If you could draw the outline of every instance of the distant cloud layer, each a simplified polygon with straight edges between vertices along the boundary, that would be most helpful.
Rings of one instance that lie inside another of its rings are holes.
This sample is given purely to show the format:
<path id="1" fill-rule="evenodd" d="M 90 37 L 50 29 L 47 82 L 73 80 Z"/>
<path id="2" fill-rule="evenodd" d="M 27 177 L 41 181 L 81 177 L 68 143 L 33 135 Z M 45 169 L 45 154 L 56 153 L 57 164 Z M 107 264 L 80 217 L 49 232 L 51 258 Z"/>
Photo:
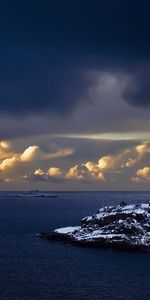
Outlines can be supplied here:
<path id="1" fill-rule="evenodd" d="M 79 148 L 79 142 L 75 144 L 76 148 L 67 147 L 60 144 L 59 146 L 54 142 L 51 143 L 51 150 L 49 150 L 48 144 L 43 141 L 43 145 L 32 145 L 25 147 L 23 151 L 18 151 L 16 150 L 19 144 L 17 142 L 16 146 L 9 141 L 2 140 L 0 143 L 0 181 L 0 188 L 6 188 L 8 189 L 25 187 L 27 189 L 40 187 L 42 189 L 58 189 L 58 190 L 71 188 L 72 189 L 86 189 L 87 187 L 101 189 L 118 189 L 118 186 L 135 189 L 148 187 L 150 176 L 150 167 L 148 164 L 150 157 L 150 141 L 129 141 L 119 142 L 118 146 L 116 146 L 117 141 L 103 141 L 99 142 L 99 149 L 101 149 L 103 154 L 100 155 L 96 146 L 93 140 L 91 147 L 93 147 L 93 151 L 89 149 L 89 154 L 87 148 L 90 147 L 91 141 L 87 147 L 86 144 L 87 142 L 82 141 L 83 147 Z M 66 140 L 67 141 L 72 144 L 70 140 Z M 99 159 L 94 159 L 95 156 Z M 88 157 L 92 159 L 87 159 Z"/>
<path id="2" fill-rule="evenodd" d="M 77 164 L 71 164 L 75 158 L 71 159 L 67 168 L 61 164 L 53 163 L 53 159 L 56 158 L 60 161 L 65 157 L 74 155 L 74 150 L 67 148 L 62 149 L 53 153 L 47 153 L 42 151 L 40 147 L 35 145 L 27 147 L 22 153 L 12 152 L 10 142 L 2 141 L 0 143 L 1 151 L 3 157 L 0 162 L 0 173 L 3 184 L 15 185 L 17 181 L 23 185 L 26 181 L 30 185 L 41 184 L 45 185 L 45 189 L 49 184 L 53 186 L 60 184 L 66 185 L 72 183 L 83 187 L 91 183 L 96 184 L 98 188 L 99 183 L 103 186 L 108 187 L 113 184 L 116 186 L 124 179 L 129 185 L 146 182 L 150 181 L 150 166 L 145 165 L 150 158 L 150 142 L 146 141 L 134 146 L 127 147 L 115 153 L 99 157 L 98 161 L 83 161 Z M 47 167 L 45 167 L 45 159 Z M 38 165 L 38 169 L 34 167 Z"/>

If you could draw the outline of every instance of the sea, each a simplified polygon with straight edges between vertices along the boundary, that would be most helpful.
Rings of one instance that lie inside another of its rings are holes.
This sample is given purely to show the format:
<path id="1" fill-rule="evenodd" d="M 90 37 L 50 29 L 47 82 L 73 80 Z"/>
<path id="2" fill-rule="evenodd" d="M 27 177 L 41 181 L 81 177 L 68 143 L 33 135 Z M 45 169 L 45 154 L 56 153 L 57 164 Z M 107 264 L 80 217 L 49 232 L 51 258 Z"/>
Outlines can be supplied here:
<path id="1" fill-rule="evenodd" d="M 100 207 L 119 204 L 123 200 L 128 203 L 147 203 L 150 199 L 150 192 L 59 192 L 36 194 L 4 193 L 0 192 L 0 300 L 109 300 L 150 300 L 150 254 L 146 253 L 135 253 L 77 247 L 72 245 L 49 241 L 40 239 L 36 234 L 62 227 L 79 225 L 82 218 L 97 212 Z"/>

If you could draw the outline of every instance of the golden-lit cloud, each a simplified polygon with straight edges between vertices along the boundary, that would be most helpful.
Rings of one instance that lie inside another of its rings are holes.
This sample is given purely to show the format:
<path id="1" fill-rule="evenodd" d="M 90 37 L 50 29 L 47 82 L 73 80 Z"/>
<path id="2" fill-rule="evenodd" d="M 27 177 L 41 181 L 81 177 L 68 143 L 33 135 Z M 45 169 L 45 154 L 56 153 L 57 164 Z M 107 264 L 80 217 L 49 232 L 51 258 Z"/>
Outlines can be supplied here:
<path id="1" fill-rule="evenodd" d="M 150 142 L 143 142 L 143 143 L 137 146 L 130 150 L 128 148 L 128 154 L 129 152 L 131 156 L 132 154 L 132 159 L 130 156 L 128 159 L 126 163 L 125 164 L 126 167 L 131 167 L 136 164 L 142 159 L 144 155 L 150 151 Z"/>
<path id="2" fill-rule="evenodd" d="M 27 174 L 21 177 L 23 178 L 23 179 L 27 181 L 36 181 L 45 182 L 54 180 L 58 180 L 63 179 L 64 175 L 63 171 L 60 168 L 56 167 L 50 167 L 49 169 L 45 171 L 41 169 L 36 169 L 33 174 L 29 173 L 31 174 Z"/>
<path id="3" fill-rule="evenodd" d="M 77 165 L 71 167 L 67 170 L 65 171 L 58 167 L 50 167 L 48 170 L 44 171 L 42 169 L 38 169 L 34 171 L 34 174 L 25 175 L 24 179 L 27 180 L 33 180 L 35 181 L 36 179 L 42 181 L 50 181 L 53 179 L 59 179 L 66 181 L 66 180 L 79 181 L 92 181 L 96 180 L 105 181 L 105 179 L 104 175 L 101 170 L 95 171 L 96 170 L 92 168 L 92 171 L 89 167 L 88 169 L 89 163 L 88 161 L 87 166 L 85 164 Z"/>
<path id="4" fill-rule="evenodd" d="M 5 149 L 9 149 L 10 147 L 10 142 L 6 141 L 0 141 L 0 148 Z"/>
<path id="5" fill-rule="evenodd" d="M 133 177 L 132 180 L 137 181 L 137 182 L 143 179 L 144 180 L 148 180 L 149 182 L 150 178 L 150 167 L 148 166 L 143 167 L 145 168 L 138 169 L 136 173 L 136 177 Z"/>
<path id="6" fill-rule="evenodd" d="M 51 153 L 46 153 L 41 150 L 39 146 L 35 145 L 32 145 L 28 147 L 21 153 L 19 153 L 11 151 L 10 147 L 10 143 L 5 141 L 1 141 L 0 144 L 0 171 L 3 172 L 8 172 L 15 167 L 24 163 L 30 163 L 36 161 L 48 160 L 56 158 L 59 158 L 72 155 L 74 152 L 74 150 L 70 148 L 64 148 Z M 56 170 L 52 170 L 48 172 L 56 172 Z M 58 167 L 57 169 L 57 173 L 58 173 Z"/>
<path id="7" fill-rule="evenodd" d="M 12 152 L 10 152 L 10 145 L 11 147 L 10 142 L 6 141 L 0 141 L 0 161 L 3 159 L 8 158 L 12 156 L 13 156 L 14 153 Z"/>
<path id="8" fill-rule="evenodd" d="M 107 169 L 111 169 L 115 167 L 115 162 L 116 158 L 112 156 L 105 156 L 101 158 L 100 158 L 98 162 L 98 167 L 101 169 L 105 169 L 103 170 Z"/>
<path id="9" fill-rule="evenodd" d="M 38 157 L 40 154 L 40 147 L 35 145 L 31 146 L 29 146 L 20 156 L 20 161 L 25 162 L 29 162 L 34 160 L 32 159 L 38 158 Z"/>
<path id="10" fill-rule="evenodd" d="M 143 177 L 144 178 L 150 180 L 150 167 L 144 167 L 143 169 L 139 169 L 137 172 L 137 176 Z"/>
<path id="11" fill-rule="evenodd" d="M 102 170 L 98 169 L 97 165 L 91 162 L 87 162 L 86 164 L 76 165 L 70 168 L 65 175 L 66 180 L 67 179 L 69 179 L 81 181 L 87 180 L 86 181 L 92 180 L 98 181 L 96 180 L 105 181 L 105 178 L 103 172 L 102 174 Z"/>
<path id="12" fill-rule="evenodd" d="M 71 167 L 66 174 L 65 177 L 68 179 L 82 180 L 85 179 L 87 171 L 86 167 L 83 165 L 76 165 L 72 167 Z"/>
<path id="13" fill-rule="evenodd" d="M 0 141 L 0 174 L 2 182 L 9 185 L 14 184 L 21 181 L 23 185 L 29 182 L 35 182 L 43 184 L 47 182 L 68 184 L 75 183 L 100 183 L 100 186 L 110 185 L 122 181 L 122 182 L 128 180 L 128 183 L 148 181 L 150 180 L 150 168 L 146 162 L 150 159 L 150 142 L 145 141 L 138 144 L 134 142 L 134 146 L 122 147 L 120 151 L 111 153 L 111 148 L 109 153 L 105 154 L 97 159 L 90 160 L 82 158 L 82 160 L 78 157 L 78 152 L 74 152 L 73 148 L 65 147 L 58 149 L 55 144 L 52 144 L 52 149 L 57 149 L 54 151 L 44 151 L 42 147 L 36 144 L 30 145 L 23 150 L 19 152 L 12 150 L 14 149 L 8 141 Z M 63 158 L 75 154 L 67 160 Z M 85 148 L 85 157 L 88 157 L 86 152 Z M 81 162 L 77 162 L 79 158 Z M 26 183 L 23 183 L 25 179 Z"/>
<path id="14" fill-rule="evenodd" d="M 4 172 L 8 172 L 9 170 L 14 168 L 17 165 L 24 162 L 30 162 L 37 157 L 37 152 L 39 151 L 39 147 L 37 146 L 29 146 L 22 154 L 18 153 L 13 153 L 5 152 L 5 157 L 8 157 L 4 159 L 1 159 L 0 164 L 0 171 Z"/>
<path id="15" fill-rule="evenodd" d="M 56 167 L 52 167 L 50 168 L 49 169 L 47 173 L 51 176 L 54 177 L 61 177 L 63 173 L 63 172 L 60 168 Z"/>
<path id="16" fill-rule="evenodd" d="M 99 180 L 105 181 L 104 172 L 102 171 L 104 171 L 99 165 L 99 161 L 98 164 L 94 163 L 90 161 L 91 162 L 87 162 L 85 165 L 91 177 L 91 178 Z"/>
<path id="17" fill-rule="evenodd" d="M 26 179 L 49 181 L 53 179 L 59 179 L 77 181 L 94 181 L 111 182 L 115 180 L 122 173 L 127 171 L 127 169 L 131 169 L 137 164 L 142 161 L 144 155 L 148 153 L 149 149 L 150 143 L 144 142 L 134 147 L 128 148 L 123 150 L 116 154 L 103 156 L 99 158 L 97 162 L 91 161 L 85 162 L 71 166 L 67 170 L 63 170 L 58 166 L 52 166 L 44 172 L 42 169 L 36 169 L 33 175 L 26 176 Z M 148 178 L 148 169 L 146 168 L 137 171 L 136 177 L 143 177 Z M 66 153 L 65 151 L 61 153 Z M 134 177 L 132 179 L 136 180 Z"/>
<path id="18" fill-rule="evenodd" d="M 36 175 L 40 175 L 41 176 L 45 174 L 43 170 L 42 169 L 38 169 L 36 170 L 35 170 L 34 174 Z"/>
<path id="19" fill-rule="evenodd" d="M 139 145 L 135 147 L 136 150 L 139 155 L 143 155 L 145 152 L 149 151 L 150 147 L 150 143 L 146 142 L 144 142 L 144 143 Z"/>
<path id="20" fill-rule="evenodd" d="M 126 168 L 130 168 L 137 164 L 138 163 L 143 160 L 144 155 L 148 153 L 150 148 L 150 143 L 148 142 L 143 142 L 137 146 L 133 147 L 123 150 L 117 154 L 104 156 L 99 159 L 98 162 L 95 162 L 91 161 L 74 166 L 70 168 L 66 175 L 66 178 L 81 180 L 88 178 L 92 179 L 97 180 L 107 181 L 112 179 L 113 174 L 116 174 L 122 172 L 126 172 L 125 170 Z"/>
<path id="21" fill-rule="evenodd" d="M 14 155 L 13 157 L 5 159 L 0 163 L 0 171 L 6 172 L 7 171 L 8 171 L 16 165 L 19 161 L 19 157 Z"/>

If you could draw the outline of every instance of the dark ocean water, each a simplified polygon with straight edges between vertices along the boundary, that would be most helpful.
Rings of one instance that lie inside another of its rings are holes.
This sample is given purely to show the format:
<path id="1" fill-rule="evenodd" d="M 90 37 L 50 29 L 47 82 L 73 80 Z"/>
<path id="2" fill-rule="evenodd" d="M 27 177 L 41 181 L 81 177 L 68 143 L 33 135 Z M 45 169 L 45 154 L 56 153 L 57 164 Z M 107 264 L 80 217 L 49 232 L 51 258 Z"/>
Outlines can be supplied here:
<path id="1" fill-rule="evenodd" d="M 11 197 L 11 195 L 6 197 L 0 197 L 0 300 L 28 300 L 32 299 L 41 300 L 81 300 L 107 300 L 126 300 L 150 300 L 150 254 L 114 252 L 109 250 L 105 250 L 82 248 L 69 245 L 48 242 L 37 237 L 36 233 L 60 227 L 79 224 L 82 217 L 96 212 L 99 207 L 109 204 L 116 204 L 125 199 L 126 203 L 146 202 L 150 199 L 150 193 L 97 193 L 58 193 L 59 198 L 39 197 Z"/>

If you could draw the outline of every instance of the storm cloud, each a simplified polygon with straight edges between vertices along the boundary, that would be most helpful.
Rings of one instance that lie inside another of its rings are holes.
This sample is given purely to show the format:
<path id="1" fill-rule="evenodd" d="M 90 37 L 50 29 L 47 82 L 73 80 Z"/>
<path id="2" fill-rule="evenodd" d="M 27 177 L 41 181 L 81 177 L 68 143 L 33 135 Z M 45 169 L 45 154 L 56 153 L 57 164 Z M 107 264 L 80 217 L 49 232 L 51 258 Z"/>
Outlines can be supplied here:
<path id="1" fill-rule="evenodd" d="M 15 114 L 25 114 L 30 115 L 43 112 L 47 113 L 50 112 L 62 114 L 73 110 L 83 102 L 90 101 L 89 96 L 89 88 L 93 86 L 95 78 L 89 76 L 89 73 L 94 70 L 101 72 L 119 72 L 127 75 L 129 80 L 123 92 L 123 99 L 132 105 L 139 106 L 146 106 L 150 105 L 149 78 L 150 46 L 150 24 L 149 13 L 150 5 L 148 1 L 113 1 L 109 0 L 95 1 L 69 1 L 65 0 L 61 1 L 38 1 L 33 0 L 20 2 L 16 0 L 12 1 L 8 0 L 0 3 L 0 111 Z"/>

